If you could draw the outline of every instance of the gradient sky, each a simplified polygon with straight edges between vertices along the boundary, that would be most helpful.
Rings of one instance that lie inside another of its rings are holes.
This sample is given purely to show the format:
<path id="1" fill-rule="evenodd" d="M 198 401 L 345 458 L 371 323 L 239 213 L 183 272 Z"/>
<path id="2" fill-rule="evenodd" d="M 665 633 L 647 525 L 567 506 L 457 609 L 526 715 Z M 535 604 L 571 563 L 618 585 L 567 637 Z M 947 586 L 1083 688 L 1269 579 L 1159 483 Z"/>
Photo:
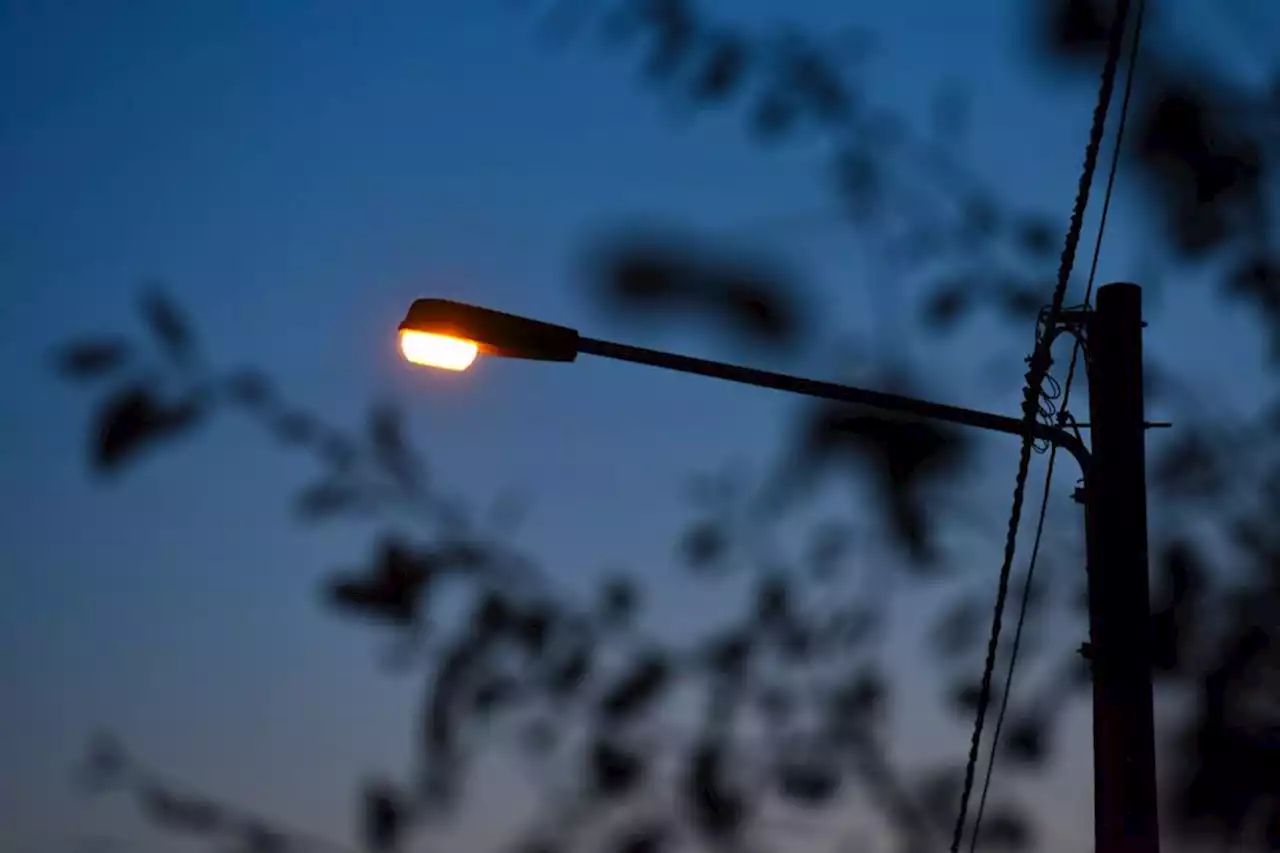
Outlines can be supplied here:
<path id="1" fill-rule="evenodd" d="M 586 43 L 555 51 L 538 38 L 533 17 L 496 0 L 451 3 L 229 2 L 11 2 L 0 3 L 0 363 L 5 394 L 0 449 L 0 842 L 16 853 L 64 848 L 84 837 L 150 838 L 130 809 L 74 800 L 66 777 L 88 731 L 107 725 L 175 776 L 337 838 L 350 838 L 354 785 L 366 771 L 405 768 L 414 688 L 377 672 L 373 631 L 340 622 L 316 604 L 317 581 L 366 554 L 368 531 L 296 525 L 288 501 L 314 470 L 308 460 L 281 453 L 251 424 L 226 418 L 176 450 L 153 453 L 111 485 L 88 476 L 84 444 L 95 395 L 56 381 L 48 366 L 51 346 L 81 332 L 139 332 L 134 300 L 142 278 L 159 278 L 193 317 L 205 352 L 215 365 L 261 364 L 295 403 L 357 429 L 370 401 L 401 400 L 439 481 L 480 503 L 513 486 L 535 499 L 522 541 L 571 583 L 613 564 L 668 578 L 672 538 L 688 513 L 679 499 L 684 474 L 738 460 L 763 464 L 793 409 L 771 394 L 614 364 L 544 365 L 488 363 L 459 378 L 412 372 L 395 358 L 393 329 L 411 298 L 435 293 L 688 352 L 771 363 L 688 326 L 662 335 L 615 324 L 588 301 L 580 262 L 591 232 L 641 216 L 716 228 L 829 207 L 815 142 L 764 152 L 727 117 L 680 120 L 636 80 L 635 62 Z M 936 84 L 953 79 L 975 90 L 970 162 L 1021 207 L 1058 212 L 1066 227 L 1093 91 L 1034 75 L 1018 49 L 1013 0 L 970 3 L 912 0 L 874 4 L 805 0 L 724 0 L 706 4 L 729 20 L 762 25 L 787 20 L 821 31 L 864 24 L 882 39 L 868 81 L 877 101 L 921 116 Z M 762 236 L 842 318 L 835 332 L 865 338 L 877 296 L 855 242 L 837 230 L 795 229 Z M 1280 7 L 1257 0 L 1170 2 L 1164 24 L 1254 76 L 1267 29 L 1280 38 Z M 945 401 L 1014 412 L 1026 339 L 957 338 L 929 394 Z M 1257 360 L 1257 338 L 1202 326 L 1203 312 L 1189 299 L 1153 323 L 1150 347 L 1176 357 L 1195 382 Z M 1101 277 L 1134 277 L 1141 237 L 1122 198 Z M 1067 839 L 1087 838 L 1088 792 L 1078 786 L 1060 805 Z M 1006 442 L 989 481 L 995 515 L 1003 512 L 1017 452 Z M 973 379 L 992 355 L 1008 363 L 1000 385 Z M 1247 406 L 1248 386 L 1220 388 L 1226 399 Z M 974 551 L 996 571 L 999 541 Z M 782 366 L 831 373 L 828 362 Z"/>

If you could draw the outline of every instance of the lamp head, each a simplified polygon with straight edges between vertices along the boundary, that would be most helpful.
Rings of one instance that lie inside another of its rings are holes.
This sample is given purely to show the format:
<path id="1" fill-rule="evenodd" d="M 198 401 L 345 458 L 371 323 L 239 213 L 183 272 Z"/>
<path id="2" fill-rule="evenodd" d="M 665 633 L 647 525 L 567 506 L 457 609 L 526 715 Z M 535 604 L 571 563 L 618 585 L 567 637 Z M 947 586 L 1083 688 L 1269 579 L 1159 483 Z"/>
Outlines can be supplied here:
<path id="1" fill-rule="evenodd" d="M 450 370 L 465 370 L 481 354 L 512 358 L 567 362 L 576 360 L 579 336 L 577 330 L 466 304 L 442 299 L 419 299 L 414 301 L 399 328 L 402 353 L 409 362 Z"/>

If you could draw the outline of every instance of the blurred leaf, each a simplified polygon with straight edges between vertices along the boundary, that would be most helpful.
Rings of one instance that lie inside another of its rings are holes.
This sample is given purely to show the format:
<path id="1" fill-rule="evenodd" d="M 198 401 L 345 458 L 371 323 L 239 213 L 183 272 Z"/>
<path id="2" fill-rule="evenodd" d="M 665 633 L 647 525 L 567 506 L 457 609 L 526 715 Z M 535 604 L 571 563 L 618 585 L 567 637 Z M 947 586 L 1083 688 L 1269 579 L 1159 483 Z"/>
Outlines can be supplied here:
<path id="1" fill-rule="evenodd" d="M 984 195 L 974 195 L 963 201 L 961 230 L 968 240 L 984 241 L 993 237 L 1001 227 L 1001 218 L 998 205 L 994 200 Z"/>
<path id="2" fill-rule="evenodd" d="M 552 605 L 530 604 L 524 608 L 515 621 L 516 634 L 528 652 L 536 657 L 546 651 L 548 642 L 557 613 Z"/>
<path id="3" fill-rule="evenodd" d="M 728 543 L 722 527 L 718 523 L 708 521 L 696 524 L 685 532 L 681 546 L 685 558 L 690 567 L 697 570 L 706 570 L 720 562 L 726 554 Z"/>
<path id="4" fill-rule="evenodd" d="M 1000 308 L 1010 320 L 1030 322 L 1035 321 L 1046 302 L 1047 292 L 1025 282 L 1014 279 L 1005 279 L 998 284 L 997 291 Z"/>
<path id="5" fill-rule="evenodd" d="M 375 567 L 361 575 L 342 577 L 330 582 L 328 589 L 331 602 L 339 609 L 400 624 L 410 624 L 416 616 L 421 599 L 430 576 L 422 561 L 404 544 L 397 539 L 389 538 L 381 543 Z"/>
<path id="6" fill-rule="evenodd" d="M 790 586 L 785 576 L 776 575 L 762 578 L 757 589 L 756 602 L 756 618 L 760 625 L 776 628 L 788 623 L 791 612 L 791 595 Z"/>
<path id="7" fill-rule="evenodd" d="M 788 288 L 785 282 L 741 270 L 725 268 L 721 276 L 711 280 L 714 287 L 712 304 L 719 303 L 720 309 L 733 328 L 744 337 L 758 343 L 779 346 L 790 346 L 798 342 L 801 335 L 800 320 L 794 298 L 794 288 Z"/>
<path id="8" fill-rule="evenodd" d="M 866 725 L 872 716 L 878 713 L 884 705 L 886 697 L 886 691 L 883 679 L 877 672 L 865 668 L 854 672 L 850 678 L 832 693 L 828 710 L 829 720 L 837 726 L 847 726 L 858 728 Z"/>
<path id="9" fill-rule="evenodd" d="M 981 684 L 977 682 L 963 682 L 952 686 L 950 693 L 950 700 L 955 710 L 964 715 L 971 715 L 976 713 L 981 697 Z M 988 707 L 999 702 L 999 690 L 993 683 L 990 690 Z"/>
<path id="10" fill-rule="evenodd" d="M 1264 151 L 1235 104 L 1243 95 L 1204 68 L 1163 80 L 1134 117 L 1135 158 L 1149 188 L 1153 191 L 1156 209 L 1163 212 L 1173 249 L 1190 258 L 1196 258 L 1239 237 L 1242 229 L 1259 220 L 1267 208 L 1267 175 Z"/>
<path id="11" fill-rule="evenodd" d="M 385 471 L 392 476 L 401 487 L 411 490 L 417 487 L 419 483 L 417 464 L 404 438 L 402 417 L 398 409 L 390 405 L 381 405 L 373 408 L 370 413 L 370 435 L 376 458 Z"/>
<path id="12" fill-rule="evenodd" d="M 684 65 L 695 48 L 698 36 L 698 23 L 687 0 L 657 0 L 653 2 L 636 5 L 642 12 L 642 22 L 649 30 L 651 47 L 645 71 L 650 78 L 659 80 L 669 78 Z"/>
<path id="13" fill-rule="evenodd" d="M 214 804 L 199 798 L 181 797 L 160 788 L 146 788 L 139 792 L 140 802 L 144 812 L 150 819 L 165 829 L 199 835 L 210 835 L 224 828 L 225 816 Z"/>
<path id="14" fill-rule="evenodd" d="M 517 612 L 505 594 L 496 589 L 490 589 L 480 599 L 473 613 L 472 622 L 477 636 L 491 637 L 505 632 L 517 623 Z"/>
<path id="15" fill-rule="evenodd" d="M 570 695 L 578 689 L 590 674 L 592 661 L 588 647 L 583 646 L 574 649 L 556 663 L 549 674 L 547 687 L 553 696 L 562 698 Z"/>
<path id="16" fill-rule="evenodd" d="M 109 374 L 125 364 L 131 354 L 131 347 L 124 341 L 105 339 L 75 341 L 59 349 L 55 354 L 55 363 L 58 370 L 63 376 L 74 379 L 87 379 L 96 378 Z"/>
<path id="17" fill-rule="evenodd" d="M 670 664 L 657 652 L 650 652 L 638 660 L 626 675 L 605 693 L 600 705 L 601 713 L 608 718 L 620 721 L 634 717 L 659 697 L 667 686 L 671 675 Z"/>
<path id="18" fill-rule="evenodd" d="M 741 827 L 745 814 L 745 804 L 740 796 L 730 788 L 725 766 L 725 756 L 722 746 L 712 742 L 707 742 L 695 748 L 690 755 L 690 765 L 686 785 L 686 797 L 695 825 L 706 835 L 714 839 L 722 839 L 735 835 Z"/>
<path id="19" fill-rule="evenodd" d="M 880 505 L 898 542 L 905 547 L 917 570 L 930 565 L 933 557 L 933 530 L 924 496 L 930 483 L 943 476 L 955 473 L 971 447 L 968 438 L 950 426 L 918 420 L 869 414 L 857 407 L 824 403 L 810 410 L 800 444 L 800 461 L 796 471 L 821 471 L 832 460 L 848 458 L 871 463 L 881 489 Z"/>
<path id="20" fill-rule="evenodd" d="M 1167 584 L 1170 603 L 1176 606 L 1192 603 L 1199 592 L 1204 588 L 1207 572 L 1199 555 L 1192 544 L 1185 540 L 1175 540 L 1164 547 L 1159 564 Z"/>
<path id="21" fill-rule="evenodd" d="M 639 594 L 633 581 L 625 577 L 615 577 L 606 581 L 601 590 L 599 608 L 601 622 L 613 626 L 623 626 L 630 623 L 638 608 Z"/>
<path id="22" fill-rule="evenodd" d="M 1246 618 L 1233 625 L 1214 650 L 1214 658 L 1201 678 L 1199 703 L 1184 724 L 1176 742 L 1181 748 L 1174 817 L 1192 835 L 1209 835 L 1241 845 L 1243 833 L 1251 829 L 1262 830 L 1258 820 L 1264 816 L 1263 809 L 1275 802 L 1277 753 L 1275 693 L 1275 673 L 1280 671 L 1274 624 L 1263 627 Z"/>
<path id="23" fill-rule="evenodd" d="M 628 793 L 641 781 L 644 771 L 644 760 L 638 753 L 606 739 L 600 738 L 595 741 L 590 751 L 590 776 L 594 790 L 599 794 L 607 798 L 619 797 Z"/>
<path id="24" fill-rule="evenodd" d="M 1280 340 L 1280 256 L 1268 256 L 1258 255 L 1244 258 L 1229 276 L 1227 287 L 1229 293 L 1251 301 L 1267 319 L 1273 331 L 1273 343 Z M 1273 358 L 1280 357 L 1280 349 L 1273 349 Z"/>
<path id="25" fill-rule="evenodd" d="M 1015 224 L 1015 239 L 1018 246 L 1027 254 L 1034 258 L 1045 258 L 1052 257 L 1057 248 L 1058 233 L 1053 224 L 1044 219 L 1030 216 L 1018 220 Z"/>
<path id="26" fill-rule="evenodd" d="M 693 86 L 694 97 L 701 101 L 714 103 L 726 100 L 740 90 L 745 78 L 750 55 L 747 45 L 739 38 L 730 34 L 723 34 L 714 38 L 708 47 L 704 59 Z"/>
<path id="27" fill-rule="evenodd" d="M 1171 541 L 1160 552 L 1156 562 L 1163 581 L 1162 597 L 1164 605 L 1154 607 L 1151 615 L 1153 664 L 1157 671 L 1176 675 L 1184 673 L 1190 661 L 1202 604 L 1201 600 L 1208 573 L 1199 554 L 1191 542 L 1184 539 Z"/>
<path id="28" fill-rule="evenodd" d="M 99 792 L 120 782 L 129 769 L 129 759 L 126 751 L 114 736 L 105 732 L 97 732 L 90 738 L 83 765 L 82 780 L 91 792 Z"/>
<path id="29" fill-rule="evenodd" d="M 778 769 L 779 786 L 783 795 L 802 806 L 813 807 L 822 806 L 829 802 L 839 789 L 841 780 L 839 772 L 830 762 L 811 759 L 807 761 L 786 761 Z"/>
<path id="30" fill-rule="evenodd" d="M 1008 758 L 1020 764 L 1037 766 L 1042 764 L 1048 759 L 1048 750 L 1046 740 L 1046 721 L 1035 715 L 1028 715 L 1011 722 L 1005 740 L 1004 752 Z"/>
<path id="31" fill-rule="evenodd" d="M 751 129 L 762 141 L 771 142 L 779 140 L 795 127 L 799 116 L 799 111 L 795 102 L 781 93 L 771 92 L 762 95 L 756 99 L 751 115 Z"/>
<path id="32" fill-rule="evenodd" d="M 1047 13 L 1038 25 L 1040 47 L 1051 59 L 1093 58 L 1102 54 L 1107 44 L 1110 24 L 1115 14 L 1115 0 L 1050 0 L 1040 8 Z"/>
<path id="33" fill-rule="evenodd" d="M 499 712 L 519 696 L 519 685 L 513 678 L 500 674 L 494 674 L 475 687 L 471 697 L 473 709 L 481 716 L 486 716 Z"/>
<path id="34" fill-rule="evenodd" d="M 628 234 L 603 246 L 596 261 L 599 291 L 613 309 L 631 318 L 646 317 L 667 320 L 682 311 L 700 313 L 752 344 L 782 349 L 795 346 L 803 341 L 803 323 L 798 296 L 799 290 L 790 275 L 761 258 L 739 253 L 729 255 L 673 233 Z"/>
<path id="35" fill-rule="evenodd" d="M 815 651 L 818 640 L 816 633 L 809 625 L 794 620 L 780 626 L 782 630 L 777 636 L 779 650 L 785 659 L 794 663 L 801 663 L 807 661 Z"/>
<path id="36" fill-rule="evenodd" d="M 837 190 L 855 216 L 865 216 L 879 199 L 881 188 L 881 180 L 880 169 L 871 152 L 865 148 L 850 147 L 841 151 L 837 156 L 835 163 L 835 179 Z"/>
<path id="37" fill-rule="evenodd" d="M 144 293 L 141 303 L 141 309 L 149 327 L 166 354 L 178 364 L 188 364 L 194 354 L 194 341 L 187 322 L 175 305 L 157 289 Z"/>
<path id="38" fill-rule="evenodd" d="M 228 392 L 232 399 L 246 406 L 253 408 L 264 406 L 271 398 L 271 388 L 270 383 L 266 376 L 257 370 L 242 370 L 232 375 L 227 381 Z"/>
<path id="39" fill-rule="evenodd" d="M 428 805 L 437 808 L 450 804 L 456 795 L 462 758 L 459 753 L 459 734 L 467 689 L 477 671 L 487 660 L 489 648 L 488 641 L 474 632 L 464 633 L 439 654 L 435 678 L 429 683 L 427 700 L 421 704 L 419 716 L 420 747 L 422 751 L 422 765 L 419 787 L 420 795 Z"/>
<path id="40" fill-rule="evenodd" d="M 946 280 L 936 286 L 926 301 L 923 308 L 923 320 L 930 327 L 939 331 L 945 331 L 953 328 L 973 304 L 976 283 L 966 275 Z"/>
<path id="41" fill-rule="evenodd" d="M 788 41 L 783 72 L 788 79 L 796 96 L 804 102 L 808 112 L 824 123 L 833 124 L 845 121 L 849 116 L 852 104 L 852 98 L 839 72 L 825 52 L 821 49 L 792 37 Z"/>
<path id="42" fill-rule="evenodd" d="M 1208 437 L 1197 431 L 1181 432 L 1164 443 L 1154 462 L 1151 477 L 1153 488 L 1166 492 L 1169 498 L 1209 499 L 1221 494 L 1227 482 L 1215 447 Z"/>
<path id="43" fill-rule="evenodd" d="M 403 828 L 404 820 L 403 808 L 398 795 L 392 787 L 384 783 L 371 783 L 365 788 L 363 813 L 365 846 L 376 853 L 384 853 L 395 849 Z"/>
<path id="44" fill-rule="evenodd" d="M 707 660 L 712 670 L 720 676 L 728 678 L 740 678 L 745 672 L 753 646 L 749 635 L 741 631 L 728 631 L 723 635 L 708 642 Z"/>
<path id="45" fill-rule="evenodd" d="M 164 404 L 147 385 L 134 385 L 117 393 L 105 402 L 97 415 L 97 439 L 93 460 L 96 467 L 103 472 L 113 471 L 149 444 L 160 438 L 173 436 L 196 422 L 202 410 L 196 401 L 191 400 L 175 405 Z"/>

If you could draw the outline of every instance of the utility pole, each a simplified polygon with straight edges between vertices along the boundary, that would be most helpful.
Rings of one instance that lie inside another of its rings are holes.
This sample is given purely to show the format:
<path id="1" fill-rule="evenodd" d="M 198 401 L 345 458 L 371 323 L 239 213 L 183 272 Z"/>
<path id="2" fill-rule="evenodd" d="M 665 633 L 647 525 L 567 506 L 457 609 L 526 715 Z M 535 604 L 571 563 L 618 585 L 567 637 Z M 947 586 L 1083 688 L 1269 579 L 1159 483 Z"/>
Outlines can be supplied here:
<path id="1" fill-rule="evenodd" d="M 1093 675 L 1093 699 L 1096 853 L 1159 853 L 1154 735 L 1145 466 L 1141 288 L 1134 284 L 1116 283 L 1098 289 L 1096 310 L 1086 317 L 1092 463 L 1085 489 L 1090 627 L 1089 657 Z"/>

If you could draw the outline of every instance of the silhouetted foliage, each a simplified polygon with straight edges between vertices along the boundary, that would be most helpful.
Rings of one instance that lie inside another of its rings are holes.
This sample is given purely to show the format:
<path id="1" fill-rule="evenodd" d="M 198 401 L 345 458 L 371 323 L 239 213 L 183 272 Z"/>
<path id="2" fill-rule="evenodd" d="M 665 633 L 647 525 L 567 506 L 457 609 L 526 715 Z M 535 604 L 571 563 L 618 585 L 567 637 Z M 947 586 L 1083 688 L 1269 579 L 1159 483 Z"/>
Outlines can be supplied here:
<path id="1" fill-rule="evenodd" d="M 55 354 L 57 367 L 64 376 L 75 379 L 92 379 L 113 373 L 127 362 L 131 353 L 128 344 L 122 341 L 106 339 L 86 339 L 70 343 Z"/>
<path id="2" fill-rule="evenodd" d="M 693 311 L 702 312 L 753 345 L 793 348 L 798 346 L 805 323 L 795 286 L 787 275 L 772 271 L 759 259 L 734 258 L 718 259 L 702 246 L 669 235 L 632 235 L 603 250 L 598 275 L 605 287 L 602 292 L 611 308 L 621 315 L 670 317 Z"/>
<path id="3" fill-rule="evenodd" d="M 151 386 L 138 384 L 124 388 L 105 402 L 98 417 L 98 440 L 94 451 L 93 462 L 99 470 L 109 473 L 157 439 L 171 437 L 194 424 L 202 411 L 199 399 L 189 399 L 179 402 L 167 402 Z"/>
<path id="4" fill-rule="evenodd" d="M 404 819 L 398 793 L 384 784 L 374 783 L 367 787 L 365 793 L 364 831 L 365 843 L 370 850 L 379 853 L 395 849 Z"/>
<path id="5" fill-rule="evenodd" d="M 194 341 L 188 323 L 175 306 L 159 291 L 153 289 L 144 294 L 142 301 L 142 311 L 151 331 L 161 347 L 164 354 L 179 364 L 188 365 L 194 356 Z"/>
<path id="6" fill-rule="evenodd" d="M 668 684 L 670 676 L 670 665 L 660 653 L 648 653 L 636 662 L 632 668 L 605 693 L 600 705 L 600 711 L 609 721 L 622 721 L 644 710 L 646 706 L 657 698 Z"/>
<path id="7" fill-rule="evenodd" d="M 175 308 L 152 290 L 143 302 L 144 319 L 166 358 L 161 366 L 134 372 L 141 346 L 113 338 L 82 339 L 57 353 L 58 372 L 75 381 L 123 377 L 98 414 L 94 466 L 115 471 L 159 439 L 177 436 L 224 404 L 251 415 L 285 445 L 314 453 L 323 474 L 296 497 L 306 519 L 366 518 L 410 506 L 428 529 L 421 539 L 387 531 L 368 565 L 329 580 L 325 598 L 338 612 L 370 619 L 392 632 L 395 652 L 426 671 L 413 785 L 370 785 L 361 797 L 365 845 L 389 851 L 462 793 L 471 744 L 513 727 L 527 753 L 546 760 L 575 746 L 564 721 L 588 721 L 575 763 L 587 784 L 575 820 L 585 821 L 655 779 L 663 750 L 675 753 L 677 815 L 628 821 L 604 843 L 618 853 L 656 853 L 677 843 L 683 821 L 711 846 L 742 840 L 755 825 L 765 789 L 811 811 L 831 805 L 855 786 L 877 806 L 905 850 L 935 849 L 954 816 L 963 772 L 943 759 L 908 775 L 891 762 L 888 730 L 898 698 L 881 646 L 894 569 L 855 560 L 855 543 L 882 538 L 902 548 L 907 578 L 951 583 L 929 633 L 943 707 L 967 723 L 980 693 L 973 659 L 989 622 L 986 600 L 953 564 L 940 534 L 954 515 L 947 501 L 974 452 L 969 439 L 949 429 L 840 406 L 809 404 L 760 492 L 774 499 L 764 520 L 743 509 L 750 487 L 715 477 L 698 483 L 695 514 L 677 547 L 696 580 L 711 584 L 748 566 L 760 570 L 744 611 L 686 645 L 641 633 L 641 591 L 629 577 L 608 579 L 584 607 L 548 582 L 498 537 L 462 523 L 470 514 L 437 493 L 394 408 L 375 407 L 361 436 L 346 435 L 285 404 L 264 375 L 243 369 L 212 377 L 195 369 L 193 336 Z M 925 286 L 918 317 L 926 331 L 957 329 L 981 308 L 1024 331 L 1042 309 L 1064 221 L 1013 209 L 982 189 L 946 149 L 965 125 L 962 98 L 941 95 L 930 140 L 922 141 L 895 115 L 875 107 L 846 70 L 855 60 L 837 42 L 796 33 L 759 35 L 714 20 L 696 3 L 677 0 L 617 0 L 556 13 L 582 30 L 592 21 L 623 44 L 643 44 L 642 71 L 662 95 L 694 106 L 737 110 L 760 140 L 779 145 L 809 132 L 831 141 L 827 176 L 851 223 L 903 259 L 900 275 Z M 1172 822 L 1185 835 L 1275 850 L 1280 829 L 1280 742 L 1277 738 L 1280 472 L 1276 410 L 1242 423 L 1206 422 L 1202 405 L 1184 400 L 1187 417 L 1171 438 L 1151 445 L 1150 484 L 1173 520 L 1153 526 L 1153 639 L 1165 684 L 1191 701 L 1167 752 Z M 1280 343 L 1280 279 L 1273 207 L 1277 142 L 1263 111 L 1276 112 L 1275 92 L 1247 92 L 1148 40 L 1130 122 L 1128 170 L 1159 223 L 1159 249 L 1177 262 L 1212 264 L 1219 293 L 1244 302 L 1265 332 Z M 636 231 L 601 244 L 591 281 L 613 312 L 665 323 L 691 314 L 729 332 L 750 351 L 811 352 L 824 333 L 824 314 L 780 267 L 675 232 Z M 1043 684 L 1014 686 L 999 755 L 1000 772 L 1040 773 L 1049 764 L 1062 711 L 1089 689 L 1088 666 L 1075 648 L 1034 648 L 1029 636 L 1020 669 L 1043 668 Z M 158 821 L 263 852 L 286 845 L 286 835 L 225 808 L 157 786 L 109 739 L 92 744 L 86 779 L 99 788 L 128 787 Z M 1034 8 L 1031 34 L 1044 62 L 1094 81 L 1116 4 L 1110 0 L 1053 0 Z M 811 529 L 796 560 L 767 553 L 760 541 L 830 474 L 843 468 L 864 474 L 875 487 L 869 535 L 839 520 Z M 1024 850 L 1038 835 L 1021 806 L 1001 800 L 981 817 L 982 849 Z M 635 736 L 683 691 L 695 694 L 709 711 L 692 736 L 648 740 Z M 1083 637 L 1077 590 L 1033 589 L 1030 621 L 1062 616 Z M 448 630 L 435 618 L 436 584 L 445 577 L 464 589 L 471 618 Z M 576 842 L 566 826 L 524 841 L 531 850 L 569 853 Z M 888 390 L 910 390 L 912 374 L 899 365 L 879 378 Z M 902 175 L 928 183 L 946 203 L 922 203 Z M 1179 400 L 1155 363 L 1151 398 Z M 741 735 L 748 719 L 763 731 L 763 747 Z"/>

